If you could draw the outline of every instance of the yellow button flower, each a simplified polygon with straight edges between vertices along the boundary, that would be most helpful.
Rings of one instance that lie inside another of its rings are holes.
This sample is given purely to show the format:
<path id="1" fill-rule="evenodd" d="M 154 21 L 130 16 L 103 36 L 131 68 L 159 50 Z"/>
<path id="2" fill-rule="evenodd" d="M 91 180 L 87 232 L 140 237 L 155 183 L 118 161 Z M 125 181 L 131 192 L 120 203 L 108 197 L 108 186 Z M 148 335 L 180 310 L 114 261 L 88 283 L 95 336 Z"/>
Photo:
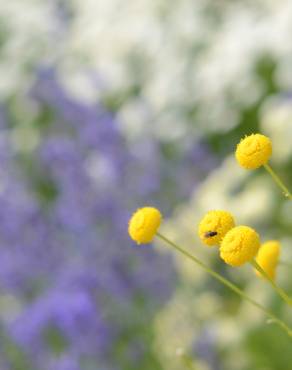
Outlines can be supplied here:
<path id="1" fill-rule="evenodd" d="M 249 227 L 245 226 L 239 226 L 230 230 L 225 236 L 222 241 L 220 248 L 220 257 L 228 264 L 232 266 L 240 266 L 249 261 L 256 255 L 260 246 L 260 241 L 259 236 L 256 231 Z"/>
<path id="2" fill-rule="evenodd" d="M 243 168 L 248 169 L 255 169 L 267 163 L 272 154 L 272 145 L 271 140 L 267 137 L 263 135 L 259 134 L 253 134 L 244 138 L 243 138 L 237 146 L 235 154 L 236 158 L 238 162 Z"/>
<path id="3" fill-rule="evenodd" d="M 268 241 L 261 246 L 258 253 L 256 260 L 257 262 L 267 274 L 270 278 L 274 280 L 275 278 L 276 268 L 278 263 L 280 252 L 280 244 L 278 241 L 273 240 L 269 241 Z M 256 270 L 256 274 L 261 277 L 263 276 Z"/>
<path id="4" fill-rule="evenodd" d="M 128 232 L 131 238 L 139 244 L 144 243 L 150 243 L 153 239 L 153 238 L 161 223 L 162 216 L 159 210 L 155 208 L 151 207 L 146 207 L 139 209 L 134 213 L 129 222 Z"/>
<path id="5" fill-rule="evenodd" d="M 203 218 L 199 224 L 198 231 L 199 236 L 203 243 L 209 246 L 219 245 L 221 241 L 227 232 L 235 226 L 234 220 L 232 215 L 228 212 L 220 210 L 214 210 L 208 212 Z"/>

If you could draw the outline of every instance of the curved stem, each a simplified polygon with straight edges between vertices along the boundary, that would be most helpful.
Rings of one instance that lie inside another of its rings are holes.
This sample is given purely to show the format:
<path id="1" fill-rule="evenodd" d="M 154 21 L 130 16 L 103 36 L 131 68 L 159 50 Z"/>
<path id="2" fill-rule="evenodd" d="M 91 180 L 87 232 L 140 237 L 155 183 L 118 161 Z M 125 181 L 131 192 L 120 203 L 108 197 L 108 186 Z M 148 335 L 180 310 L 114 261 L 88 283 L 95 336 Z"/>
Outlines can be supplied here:
<path id="1" fill-rule="evenodd" d="M 280 188 L 282 190 L 285 197 L 290 199 L 291 201 L 292 199 L 292 195 L 281 179 L 279 177 L 274 171 L 269 164 L 265 164 L 264 166 L 267 171 L 272 177 L 275 182 Z"/>
<path id="2" fill-rule="evenodd" d="M 289 336 L 292 336 L 292 330 L 281 320 L 263 306 L 255 301 L 251 298 L 243 291 L 234 284 L 210 268 L 194 256 L 184 249 L 161 234 L 157 232 L 156 234 L 159 238 L 172 247 L 182 254 L 196 263 L 208 273 L 227 287 L 236 293 L 251 304 L 256 307 L 267 315 L 271 320 L 273 322 L 277 323 L 280 327 L 286 331 Z"/>
<path id="3" fill-rule="evenodd" d="M 251 263 L 251 265 L 265 278 L 267 279 L 270 284 L 274 289 L 279 296 L 289 305 L 292 305 L 292 300 L 283 289 L 278 286 L 274 281 L 265 271 L 256 261 L 257 260 L 253 260 L 249 262 Z"/>

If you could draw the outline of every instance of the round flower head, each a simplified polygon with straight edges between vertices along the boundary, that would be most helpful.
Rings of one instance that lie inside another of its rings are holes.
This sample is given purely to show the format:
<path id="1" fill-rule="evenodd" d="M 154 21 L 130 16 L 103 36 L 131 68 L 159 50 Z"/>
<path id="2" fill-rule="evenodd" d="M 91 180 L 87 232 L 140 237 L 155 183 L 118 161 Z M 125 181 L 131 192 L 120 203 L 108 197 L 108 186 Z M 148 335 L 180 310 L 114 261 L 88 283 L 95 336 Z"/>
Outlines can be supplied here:
<path id="1" fill-rule="evenodd" d="M 240 266 L 249 261 L 257 254 L 260 244 L 259 236 L 256 231 L 249 227 L 245 226 L 239 226 L 230 230 L 225 236 L 222 241 L 220 248 L 220 257 L 228 264 L 232 266 Z"/>
<path id="2" fill-rule="evenodd" d="M 254 134 L 247 136 L 241 140 L 236 149 L 235 155 L 238 162 L 243 168 L 248 169 L 255 169 L 267 163 L 272 153 L 272 145 L 271 140 L 267 137 L 263 135 L 259 134 Z"/>
<path id="3" fill-rule="evenodd" d="M 280 253 L 280 244 L 278 241 L 272 240 L 262 244 L 262 245 L 259 250 L 258 254 L 256 258 L 257 263 L 258 263 L 271 279 L 275 280 L 275 276 L 276 268 L 277 266 Z M 263 276 L 256 270 L 256 274 L 261 277 Z"/>
<path id="4" fill-rule="evenodd" d="M 158 209 L 151 207 L 146 207 L 139 209 L 134 213 L 129 222 L 128 232 L 131 238 L 139 244 L 144 243 L 150 243 L 153 239 L 154 236 L 160 225 L 162 217 L 160 212 Z"/>
<path id="5" fill-rule="evenodd" d="M 234 220 L 232 215 L 228 212 L 220 210 L 214 210 L 208 212 L 203 218 L 200 223 L 198 228 L 198 232 L 199 236 L 203 243 L 209 246 L 219 245 L 221 241 L 227 232 L 235 226 Z"/>

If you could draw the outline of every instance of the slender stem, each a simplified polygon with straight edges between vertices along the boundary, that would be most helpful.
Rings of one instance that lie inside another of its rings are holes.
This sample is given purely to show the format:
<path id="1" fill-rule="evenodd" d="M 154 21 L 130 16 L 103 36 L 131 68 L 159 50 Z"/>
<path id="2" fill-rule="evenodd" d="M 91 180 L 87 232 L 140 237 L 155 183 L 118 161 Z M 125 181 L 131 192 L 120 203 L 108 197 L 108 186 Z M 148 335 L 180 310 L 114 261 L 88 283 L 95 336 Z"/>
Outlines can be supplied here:
<path id="1" fill-rule="evenodd" d="M 281 179 L 279 177 L 274 171 L 269 164 L 265 164 L 264 166 L 265 168 L 269 173 L 272 177 L 275 182 L 280 188 L 283 192 L 284 196 L 292 200 L 292 195 Z"/>
<path id="2" fill-rule="evenodd" d="M 287 304 L 292 305 L 292 300 L 283 289 L 280 288 L 274 281 L 265 271 L 256 261 L 257 260 L 251 260 L 250 262 L 253 267 L 265 278 L 267 279 L 270 284 L 274 289 L 277 293 Z"/>
<path id="3" fill-rule="evenodd" d="M 185 256 L 193 261 L 197 264 L 216 279 L 247 301 L 251 304 L 256 307 L 267 315 L 271 320 L 273 322 L 277 323 L 280 327 L 286 331 L 289 336 L 292 336 L 292 330 L 281 320 L 263 306 L 255 301 L 247 295 L 242 290 L 219 274 L 217 273 L 187 251 L 161 234 L 157 232 L 156 234 L 159 238 Z"/>

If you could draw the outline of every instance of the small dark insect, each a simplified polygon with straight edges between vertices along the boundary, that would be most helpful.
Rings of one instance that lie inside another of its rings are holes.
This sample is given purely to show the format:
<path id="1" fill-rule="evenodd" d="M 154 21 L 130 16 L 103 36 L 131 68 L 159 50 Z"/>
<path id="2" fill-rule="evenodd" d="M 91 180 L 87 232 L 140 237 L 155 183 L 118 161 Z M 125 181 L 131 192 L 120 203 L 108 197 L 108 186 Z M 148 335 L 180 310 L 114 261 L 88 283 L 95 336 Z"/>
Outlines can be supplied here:
<path id="1" fill-rule="evenodd" d="M 205 238 L 209 238 L 217 235 L 218 233 L 214 231 L 209 231 L 205 233 L 204 236 Z"/>

